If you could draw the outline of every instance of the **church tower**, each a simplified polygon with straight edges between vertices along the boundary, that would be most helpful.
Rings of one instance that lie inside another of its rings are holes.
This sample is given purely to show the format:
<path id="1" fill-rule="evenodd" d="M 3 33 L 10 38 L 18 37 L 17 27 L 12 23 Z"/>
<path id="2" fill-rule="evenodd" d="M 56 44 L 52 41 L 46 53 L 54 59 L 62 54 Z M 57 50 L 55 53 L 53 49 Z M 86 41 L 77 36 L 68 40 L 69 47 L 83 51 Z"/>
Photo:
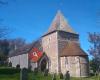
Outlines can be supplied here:
<path id="1" fill-rule="evenodd" d="M 67 21 L 64 17 L 60 11 L 58 11 L 51 25 L 50 26 L 50 27 L 47 32 L 43 37 L 42 35 L 42 41 L 43 51 L 45 52 L 49 59 L 49 66 L 48 68 L 50 73 L 55 73 L 53 72 L 57 73 L 62 72 L 64 74 L 65 74 L 67 70 L 68 71 L 70 72 L 71 76 L 78 77 L 82 76 L 83 77 L 88 76 L 88 57 L 86 53 L 81 49 L 79 42 L 79 34 L 74 31 L 70 26 Z"/>

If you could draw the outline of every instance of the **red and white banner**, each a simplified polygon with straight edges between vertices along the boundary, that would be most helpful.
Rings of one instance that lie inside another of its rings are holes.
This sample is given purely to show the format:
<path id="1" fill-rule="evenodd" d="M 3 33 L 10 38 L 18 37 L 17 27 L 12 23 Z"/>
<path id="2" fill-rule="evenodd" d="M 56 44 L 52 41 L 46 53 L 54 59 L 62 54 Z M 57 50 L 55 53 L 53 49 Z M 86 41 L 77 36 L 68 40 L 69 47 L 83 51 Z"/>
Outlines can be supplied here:
<path id="1" fill-rule="evenodd" d="M 29 55 L 29 59 L 34 62 L 36 62 L 42 57 L 43 53 L 43 52 L 38 49 L 38 48 L 34 48 L 30 51 Z"/>

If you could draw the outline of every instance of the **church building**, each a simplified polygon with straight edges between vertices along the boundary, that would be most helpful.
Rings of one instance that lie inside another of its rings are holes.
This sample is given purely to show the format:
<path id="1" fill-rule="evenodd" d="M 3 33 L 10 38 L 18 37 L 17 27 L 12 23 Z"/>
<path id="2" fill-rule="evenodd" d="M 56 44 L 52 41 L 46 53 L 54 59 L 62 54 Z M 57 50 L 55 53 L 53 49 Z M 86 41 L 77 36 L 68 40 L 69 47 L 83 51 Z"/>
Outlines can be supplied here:
<path id="1" fill-rule="evenodd" d="M 48 69 L 50 74 L 54 73 L 58 73 L 57 74 L 61 72 L 64 74 L 67 72 L 65 71 L 69 71 L 70 75 L 74 77 L 87 77 L 89 74 L 89 65 L 88 56 L 82 49 L 80 45 L 79 38 L 79 34 L 74 31 L 68 23 L 64 16 L 63 15 L 60 11 L 58 11 L 55 17 L 48 30 L 40 39 L 33 43 L 31 47 L 28 47 L 28 49 L 20 51 L 16 51 L 12 53 L 14 54 L 9 55 L 9 62 L 13 63 L 12 64 L 12 67 L 17 67 L 15 66 L 20 65 L 20 68 L 31 68 L 33 71 L 36 67 L 37 68 L 41 71 L 45 71 L 43 70 Z"/>

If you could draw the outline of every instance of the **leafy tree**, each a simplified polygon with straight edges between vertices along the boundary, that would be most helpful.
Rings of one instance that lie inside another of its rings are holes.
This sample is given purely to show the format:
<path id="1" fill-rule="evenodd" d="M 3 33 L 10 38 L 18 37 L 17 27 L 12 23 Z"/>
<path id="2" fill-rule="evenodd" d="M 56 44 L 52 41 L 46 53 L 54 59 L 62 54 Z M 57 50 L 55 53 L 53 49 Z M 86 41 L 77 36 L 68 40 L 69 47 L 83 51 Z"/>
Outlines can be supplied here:
<path id="1" fill-rule="evenodd" d="M 95 73 L 100 71 L 100 33 L 89 33 L 89 41 L 91 44 L 90 49 L 88 50 L 90 54 L 91 54 L 93 58 L 90 64 L 91 69 L 95 72 Z"/>
<path id="2" fill-rule="evenodd" d="M 2 61 L 6 60 L 9 52 L 9 43 L 5 38 L 4 40 L 0 40 L 0 61 Z"/>
<path id="3" fill-rule="evenodd" d="M 96 72 L 99 68 L 99 67 L 97 63 L 100 63 L 94 59 L 93 59 L 91 60 L 90 61 L 90 69 L 91 71 L 92 69 L 95 74 Z"/>

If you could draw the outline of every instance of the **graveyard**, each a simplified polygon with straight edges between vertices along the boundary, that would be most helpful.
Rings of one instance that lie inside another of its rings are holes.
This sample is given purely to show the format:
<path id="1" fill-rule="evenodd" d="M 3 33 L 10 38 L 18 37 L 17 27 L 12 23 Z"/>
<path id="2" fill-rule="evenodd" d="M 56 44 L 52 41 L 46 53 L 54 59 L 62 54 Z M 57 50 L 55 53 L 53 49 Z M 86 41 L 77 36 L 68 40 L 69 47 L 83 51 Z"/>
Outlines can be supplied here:
<path id="1" fill-rule="evenodd" d="M 21 73 L 20 73 L 19 69 L 14 69 L 16 68 L 12 69 L 14 68 L 5 67 L 1 67 L 0 70 L 0 80 L 21 80 L 20 77 L 21 77 Z M 35 73 L 31 71 L 29 71 L 28 74 L 28 80 L 52 80 L 52 75 L 50 74 L 47 75 L 49 76 L 44 76 L 43 73 L 40 72 L 36 73 Z M 77 78 L 71 77 L 71 80 L 99 80 L 100 78 L 100 77 L 96 76 L 91 76 L 93 77 L 81 78 Z M 61 77 L 58 75 L 56 75 L 56 80 L 61 80 L 63 80 L 59 78 Z M 5 73 L 5 71 L 6 71 L 6 72 Z M 7 71 L 8 71 L 8 72 L 7 73 Z"/>

